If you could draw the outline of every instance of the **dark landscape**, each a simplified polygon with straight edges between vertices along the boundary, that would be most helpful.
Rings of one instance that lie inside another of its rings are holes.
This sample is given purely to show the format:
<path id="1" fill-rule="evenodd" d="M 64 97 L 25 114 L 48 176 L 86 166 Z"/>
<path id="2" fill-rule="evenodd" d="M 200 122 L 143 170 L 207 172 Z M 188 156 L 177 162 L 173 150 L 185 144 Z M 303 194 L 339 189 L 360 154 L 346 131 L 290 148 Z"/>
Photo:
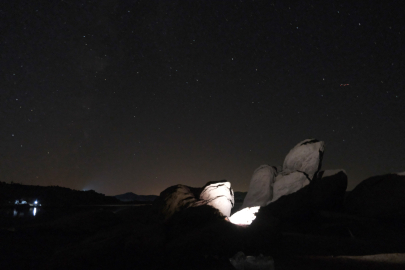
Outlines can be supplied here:
<path id="1" fill-rule="evenodd" d="M 405 261 L 405 207 L 402 197 L 405 187 L 405 177 L 393 174 L 369 178 L 349 193 L 342 188 L 337 192 L 336 186 L 344 186 L 345 180 L 343 176 L 326 178 L 313 183 L 297 192 L 283 197 L 266 207 L 262 207 L 251 226 L 237 226 L 225 220 L 214 208 L 207 205 L 183 209 L 166 222 L 162 221 L 158 197 L 153 204 L 137 205 L 125 205 L 115 198 L 89 191 L 75 191 L 58 187 L 40 187 L 1 183 L 1 198 L 3 203 L 0 228 L 2 242 L 0 256 L 1 269 L 235 269 L 228 260 L 239 252 L 252 256 L 264 255 L 273 257 L 276 269 L 403 269 Z M 35 193 L 44 200 L 36 216 L 15 217 L 5 214 L 12 205 L 5 205 L 5 201 Z M 64 196 L 64 200 L 47 201 L 46 190 L 52 190 L 58 198 Z M 236 208 L 241 205 L 241 199 L 235 201 Z M 77 197 L 73 204 L 61 203 L 72 200 Z M 237 193 L 239 198 L 247 193 Z"/>
<path id="2" fill-rule="evenodd" d="M 401 0 L 369 1 L 335 0 L 325 1 L 243 0 L 10 0 L 0 3 L 0 270 L 101 269 L 233 269 L 242 270 L 405 269 L 405 95 L 404 4 Z"/>

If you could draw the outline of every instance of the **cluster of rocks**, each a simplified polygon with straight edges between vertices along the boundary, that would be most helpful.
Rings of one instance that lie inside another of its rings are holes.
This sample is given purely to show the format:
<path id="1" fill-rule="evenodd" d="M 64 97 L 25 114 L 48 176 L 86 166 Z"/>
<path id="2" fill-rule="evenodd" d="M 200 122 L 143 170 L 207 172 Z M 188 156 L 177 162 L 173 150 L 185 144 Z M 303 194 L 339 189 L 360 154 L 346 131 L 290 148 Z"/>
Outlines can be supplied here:
<path id="1" fill-rule="evenodd" d="M 287 155 L 282 166 L 261 165 L 253 174 L 248 193 L 244 199 L 242 209 L 259 208 L 250 226 L 239 226 L 227 221 L 232 219 L 231 210 L 235 205 L 234 193 L 230 182 L 225 180 L 207 183 L 202 187 L 195 188 L 180 184 L 165 189 L 151 206 L 133 207 L 124 208 L 113 213 L 99 212 L 88 214 L 78 214 L 35 228 L 27 228 L 23 235 L 40 236 L 40 242 L 49 242 L 49 248 L 40 254 L 46 254 L 46 264 L 38 264 L 43 269 L 172 269 L 259 269 L 258 265 L 273 269 L 348 269 L 354 256 L 389 253 L 405 254 L 405 199 L 405 174 L 392 174 L 366 179 L 348 194 L 346 190 L 348 178 L 344 170 L 321 170 L 324 142 L 309 138 L 297 144 Z M 392 268 L 394 260 L 387 257 L 390 261 L 372 269 L 387 269 L 388 264 Z M 55 247 L 55 234 L 68 244 Z M 362 261 L 351 269 L 370 269 Z M 16 240 L 10 236 L 10 244 Z M 98 226 L 87 226 L 94 223 Z"/>
<path id="2" fill-rule="evenodd" d="M 351 214 L 374 218 L 393 220 L 405 220 L 405 173 L 399 173 L 397 174 L 389 174 L 371 177 L 358 184 L 348 195 L 345 201 L 345 210 Z"/>
<path id="3" fill-rule="evenodd" d="M 402 197 L 405 192 L 405 174 L 391 174 L 369 178 L 362 182 L 352 192 L 346 192 L 348 180 L 347 174 L 343 169 L 329 170 L 321 170 L 325 142 L 314 139 L 306 139 L 290 150 L 286 157 L 282 166 L 261 165 L 254 171 L 247 194 L 240 209 L 260 206 L 257 217 L 270 216 L 279 218 L 284 217 L 300 217 L 321 211 L 337 211 L 360 216 L 376 218 L 405 219 L 405 201 Z M 208 205 L 218 210 L 223 217 L 230 217 L 231 209 L 234 205 L 234 195 L 230 182 L 224 180 L 213 182 L 209 182 L 201 188 L 194 188 L 183 185 L 172 186 L 163 191 L 155 202 L 155 207 L 166 222 L 176 213 L 182 212 L 186 208 Z"/>
<path id="4" fill-rule="evenodd" d="M 324 148 L 324 142 L 314 139 L 307 139 L 296 145 L 287 155 L 282 166 L 276 166 L 262 165 L 255 171 L 251 180 L 249 190 L 240 209 L 258 206 L 263 207 L 270 206 L 265 209 L 262 209 L 258 212 L 265 212 L 279 205 L 280 211 L 286 213 L 299 206 L 293 211 L 300 211 L 301 207 L 314 208 L 321 210 L 333 210 L 341 207 L 347 186 L 347 176 L 343 170 L 320 171 Z M 194 188 L 183 185 L 172 186 L 163 191 L 155 202 L 155 205 L 165 221 L 169 220 L 174 214 L 182 211 L 187 208 L 209 205 L 218 210 L 223 217 L 230 217 L 231 209 L 234 205 L 234 197 L 230 182 L 224 180 L 216 182 L 210 182 L 201 188 Z M 293 202 L 288 199 L 287 206 L 283 201 L 286 196 L 296 192 L 308 186 L 305 190 Z M 282 203 L 274 203 L 283 197 Z"/>
<path id="5" fill-rule="evenodd" d="M 229 217 L 233 206 L 234 206 L 234 195 L 233 190 L 231 187 L 231 183 L 225 180 L 220 181 L 208 182 L 203 188 L 194 188 L 179 184 L 168 188 L 161 193 L 154 203 L 160 214 L 165 221 L 169 220 L 174 214 L 190 207 L 197 207 L 205 205 L 208 205 L 216 209 L 225 217 Z"/>
<path id="6" fill-rule="evenodd" d="M 389 250 L 388 245 L 382 242 L 362 242 L 356 237 L 370 237 L 371 232 L 381 234 L 387 227 L 374 218 L 399 220 L 401 222 L 405 221 L 405 201 L 402 196 L 405 192 L 405 175 L 392 174 L 366 179 L 351 192 L 347 192 L 348 177 L 344 169 L 328 170 L 321 170 L 324 150 L 324 142 L 314 139 L 307 139 L 297 144 L 287 155 L 282 166 L 262 165 L 254 171 L 247 194 L 240 209 L 259 208 L 250 226 L 237 226 L 223 220 L 232 220 L 230 213 L 234 203 L 233 193 L 230 182 L 225 181 L 211 182 L 200 188 L 194 188 L 181 185 L 170 187 L 161 193 L 154 206 L 165 224 L 169 237 L 177 248 L 184 252 L 191 249 L 192 243 L 202 243 L 210 250 L 226 249 L 229 254 L 237 250 L 253 253 L 261 251 L 270 254 L 277 253 L 275 246 L 279 248 L 284 245 L 284 249 L 300 254 L 313 254 L 362 255 Z M 405 252 L 405 245 L 396 242 L 394 250 Z M 226 236 L 228 243 L 225 247 L 215 240 Z M 326 239 L 308 235 L 322 235 Z M 310 246 L 303 248 L 304 242 Z M 239 239 L 232 238 L 232 234 Z"/>

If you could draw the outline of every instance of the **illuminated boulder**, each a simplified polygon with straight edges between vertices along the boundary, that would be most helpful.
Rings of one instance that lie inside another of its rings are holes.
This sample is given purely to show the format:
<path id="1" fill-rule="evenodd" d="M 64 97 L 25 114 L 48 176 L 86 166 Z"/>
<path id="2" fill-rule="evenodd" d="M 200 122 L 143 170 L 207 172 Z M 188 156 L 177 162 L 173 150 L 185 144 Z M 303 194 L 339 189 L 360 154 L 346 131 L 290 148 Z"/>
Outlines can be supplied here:
<path id="1" fill-rule="evenodd" d="M 272 203 L 282 196 L 290 194 L 295 192 L 308 185 L 315 175 L 320 170 L 324 149 L 324 142 L 316 139 L 307 139 L 297 144 L 293 149 L 291 149 L 284 160 L 283 169 L 277 176 L 273 185 L 273 190 Z"/>
<path id="2" fill-rule="evenodd" d="M 233 191 L 231 187 L 231 183 L 226 181 L 221 181 L 217 182 L 210 182 L 206 184 L 202 191 L 200 195 L 200 199 L 201 201 L 197 204 L 206 204 L 211 206 L 219 210 L 224 216 L 229 217 L 232 209 L 234 205 L 234 195 Z"/>
<path id="3" fill-rule="evenodd" d="M 248 192 L 243 202 L 241 209 L 248 207 L 260 206 L 264 206 L 268 204 L 272 200 L 273 196 L 273 186 L 277 173 L 277 168 L 267 165 L 262 165 L 254 171 L 250 184 Z"/>
<path id="4" fill-rule="evenodd" d="M 277 200 L 282 196 L 290 194 L 296 192 L 310 183 L 307 177 L 304 173 L 296 171 L 285 175 L 281 174 L 277 176 L 273 187 L 273 194 L 272 201 L 268 203 L 270 203 L 275 201 Z"/>
<path id="5" fill-rule="evenodd" d="M 187 208 L 208 205 L 217 209 L 225 217 L 229 217 L 231 210 L 234 205 L 234 194 L 230 183 L 224 180 L 209 182 L 202 188 L 194 188 L 179 184 L 165 189 L 153 203 L 155 209 L 165 221 L 169 220 L 174 214 Z"/>
<path id="6" fill-rule="evenodd" d="M 287 155 L 284 161 L 283 168 L 283 174 L 288 174 L 297 171 L 305 173 L 308 176 L 309 180 L 312 180 L 314 175 L 318 172 L 320 168 L 324 150 L 324 142 L 316 139 L 306 139 L 295 146 Z"/>
<path id="7" fill-rule="evenodd" d="M 320 170 L 324 149 L 324 142 L 316 139 L 307 139 L 297 144 L 294 148 L 291 149 L 285 158 L 282 168 L 266 165 L 262 165 L 254 171 L 250 184 L 248 192 L 241 208 L 259 206 L 264 206 L 279 199 L 282 196 L 293 193 L 308 185 L 315 175 Z"/>

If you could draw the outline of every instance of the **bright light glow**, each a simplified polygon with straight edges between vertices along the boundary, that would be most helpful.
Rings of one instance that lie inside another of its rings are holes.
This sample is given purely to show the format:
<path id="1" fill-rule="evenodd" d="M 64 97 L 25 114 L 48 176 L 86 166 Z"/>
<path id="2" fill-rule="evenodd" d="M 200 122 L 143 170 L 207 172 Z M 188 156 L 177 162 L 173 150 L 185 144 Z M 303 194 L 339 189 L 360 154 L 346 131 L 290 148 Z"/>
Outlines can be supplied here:
<path id="1" fill-rule="evenodd" d="M 237 225 L 250 225 L 252 222 L 256 217 L 255 213 L 259 212 L 260 206 L 255 206 L 257 207 L 248 207 L 241 210 L 235 213 L 230 217 L 229 216 L 229 221 Z"/>
<path id="2" fill-rule="evenodd" d="M 37 210 L 36 206 L 33 210 L 33 216 L 36 216 Z"/>
<path id="3" fill-rule="evenodd" d="M 37 199 L 34 203 L 36 206 L 38 202 L 37 203 Z"/>
<path id="4" fill-rule="evenodd" d="M 214 183 L 207 186 L 203 190 L 200 195 L 200 199 L 207 202 L 207 204 L 219 210 L 224 216 L 229 217 L 234 203 L 234 195 L 230 192 L 231 188 L 231 182 L 220 182 L 218 183 Z"/>

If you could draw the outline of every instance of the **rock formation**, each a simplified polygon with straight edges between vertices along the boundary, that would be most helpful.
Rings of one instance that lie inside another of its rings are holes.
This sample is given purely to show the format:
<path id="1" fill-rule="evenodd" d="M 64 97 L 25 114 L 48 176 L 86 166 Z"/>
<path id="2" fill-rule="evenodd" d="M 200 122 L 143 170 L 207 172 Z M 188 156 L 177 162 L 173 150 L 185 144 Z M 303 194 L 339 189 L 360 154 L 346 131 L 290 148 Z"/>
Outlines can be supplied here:
<path id="1" fill-rule="evenodd" d="M 324 148 L 324 142 L 314 139 L 306 139 L 295 146 L 287 155 L 284 161 L 283 169 L 277 176 L 273 188 L 273 197 L 271 202 L 274 202 L 282 196 L 290 194 L 297 191 L 310 183 L 316 173 L 320 170 Z"/>
<path id="2" fill-rule="evenodd" d="M 307 177 L 303 172 L 302 172 L 297 171 L 286 174 L 281 174 L 276 177 L 276 180 L 273 186 L 273 195 L 272 199 L 268 204 L 277 200 L 282 196 L 290 194 L 295 192 L 299 190 L 310 183 Z"/>
<path id="3" fill-rule="evenodd" d="M 155 200 L 154 205 L 157 210 L 164 220 L 167 221 L 173 214 L 191 206 L 195 205 L 197 201 L 195 194 L 192 192 L 190 187 L 184 185 L 178 184 L 179 185 L 172 186 L 168 188 L 161 192 L 159 197 Z"/>
<path id="4" fill-rule="evenodd" d="M 158 198 L 154 201 L 154 206 L 166 222 L 176 213 L 190 207 L 196 207 L 204 205 L 208 205 L 219 210 L 220 213 L 225 217 L 229 217 L 231 210 L 234 205 L 234 194 L 230 183 L 225 180 L 217 181 L 208 182 L 203 188 L 194 188 L 179 184 L 168 188 L 162 192 Z"/>
<path id="5" fill-rule="evenodd" d="M 247 195 L 242 206 L 242 209 L 246 207 L 264 206 L 279 199 L 281 197 L 295 192 L 301 189 L 310 183 L 320 168 L 324 149 L 324 142 L 314 139 L 307 139 L 297 144 L 293 149 L 291 149 L 286 157 L 282 168 L 266 165 L 261 165 L 253 174 Z"/>
<path id="6" fill-rule="evenodd" d="M 316 139 L 306 139 L 295 146 L 287 155 L 284 161 L 282 174 L 288 174 L 296 171 L 303 172 L 312 181 L 314 174 L 320 170 L 324 149 L 324 142 L 320 141 Z"/>
<path id="7" fill-rule="evenodd" d="M 318 172 L 316 176 L 313 180 L 310 185 L 311 191 L 311 208 L 318 210 L 333 211 L 342 210 L 344 202 L 344 199 L 348 183 L 348 178 L 345 170 L 341 169 L 335 170 L 327 170 Z"/>
<path id="8" fill-rule="evenodd" d="M 345 208 L 349 213 L 367 217 L 378 218 L 398 219 L 405 220 L 405 201 L 404 197 L 405 193 L 405 176 L 400 174 L 388 174 L 386 175 L 377 176 L 366 179 L 356 186 L 349 194 L 345 203 Z"/>
<path id="9" fill-rule="evenodd" d="M 312 182 L 303 188 L 293 193 L 283 196 L 266 206 L 260 208 L 253 223 L 259 222 L 260 223 L 266 222 L 269 217 L 274 217 L 280 220 L 307 220 L 314 213 L 321 211 L 333 211 L 343 209 L 343 202 L 347 185 L 347 176 L 343 170 L 332 170 L 330 171 L 323 171 L 317 174 Z"/>
<path id="10" fill-rule="evenodd" d="M 264 206 L 268 204 L 272 200 L 273 196 L 273 186 L 277 173 L 277 168 L 267 165 L 262 165 L 254 171 L 252 178 L 250 183 L 249 190 L 243 202 L 241 209 L 248 207 L 260 206 Z"/>
<path id="11" fill-rule="evenodd" d="M 219 210 L 224 216 L 229 217 L 232 209 L 234 205 L 234 194 L 230 182 L 221 181 L 219 182 L 207 183 L 200 195 L 200 200 L 199 204 L 205 204 L 210 205 L 215 208 Z"/>

